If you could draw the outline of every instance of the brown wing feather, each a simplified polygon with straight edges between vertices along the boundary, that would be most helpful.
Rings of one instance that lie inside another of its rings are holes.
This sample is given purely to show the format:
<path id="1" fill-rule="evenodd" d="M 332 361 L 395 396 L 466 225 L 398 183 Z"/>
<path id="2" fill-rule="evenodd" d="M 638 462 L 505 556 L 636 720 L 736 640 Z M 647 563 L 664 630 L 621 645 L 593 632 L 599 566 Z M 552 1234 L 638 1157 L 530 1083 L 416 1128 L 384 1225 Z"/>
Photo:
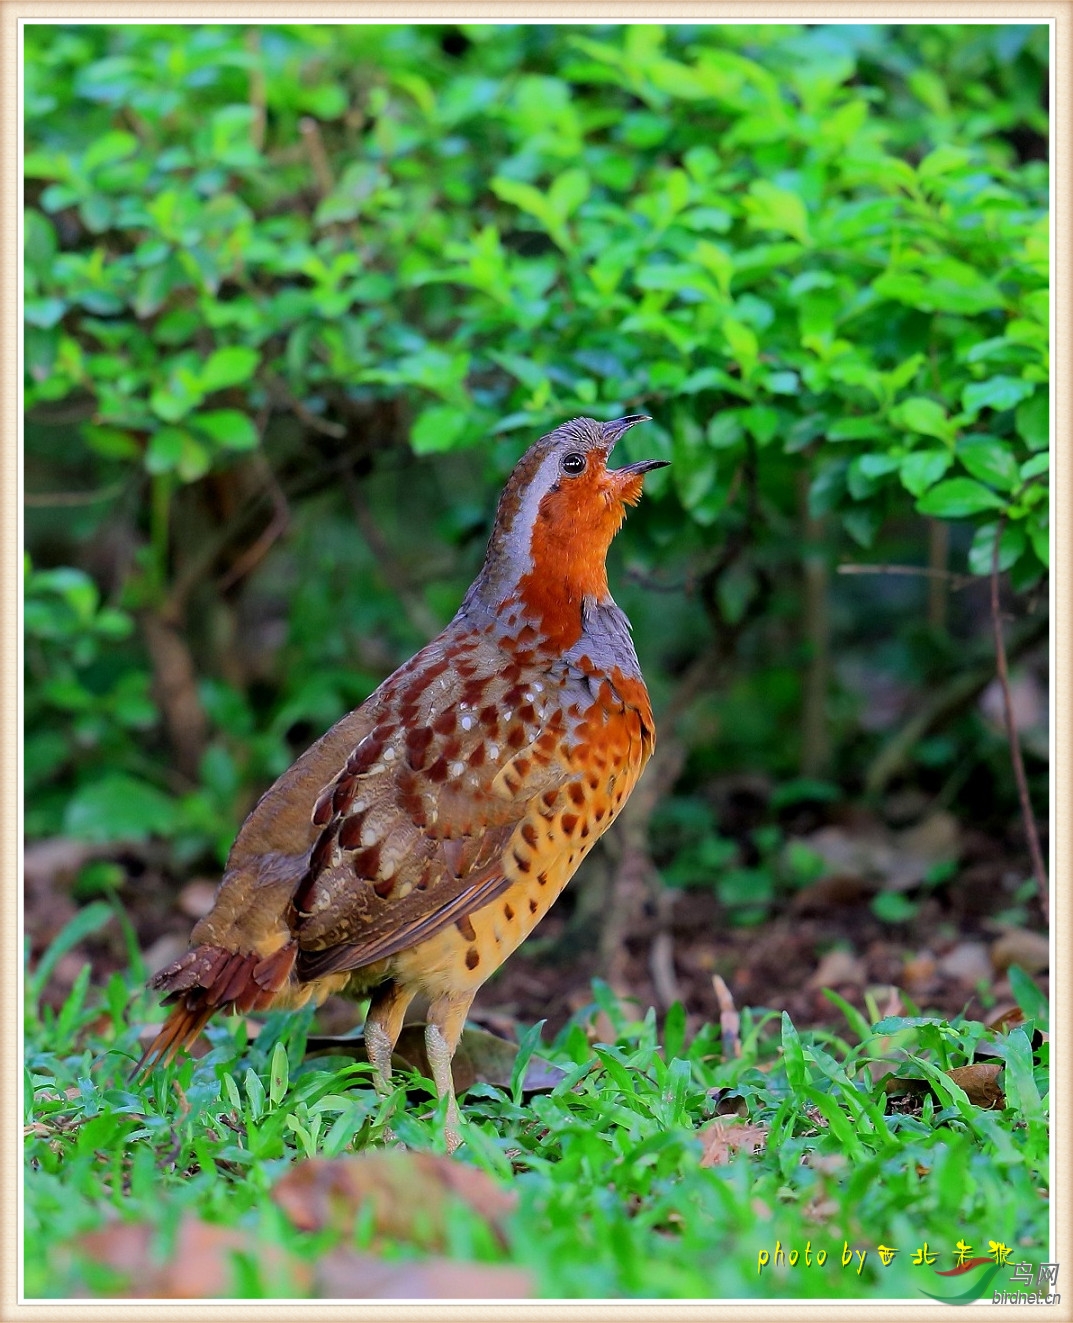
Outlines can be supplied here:
<path id="1" fill-rule="evenodd" d="M 298 975 L 304 982 L 330 973 L 359 969 L 423 942 L 449 924 L 487 905 L 511 885 L 511 881 L 498 869 L 491 869 L 486 876 L 475 882 L 468 878 L 469 885 L 443 902 L 437 909 L 416 915 L 393 931 L 383 931 L 377 936 L 352 944 L 343 943 L 320 950 L 300 950 L 297 961 Z"/>
<path id="2" fill-rule="evenodd" d="M 378 718 L 316 801 L 312 815 L 321 832 L 311 848 L 307 872 L 294 893 L 289 923 L 301 949 L 300 976 L 307 979 L 329 970 L 355 969 L 418 943 L 455 919 L 492 900 L 507 884 L 502 857 L 536 797 L 562 787 L 571 776 L 558 749 L 565 727 L 558 707 L 543 708 L 539 693 L 524 682 L 517 666 L 483 678 L 460 647 L 457 655 L 433 656 L 424 668 L 395 678 L 381 692 Z"/>

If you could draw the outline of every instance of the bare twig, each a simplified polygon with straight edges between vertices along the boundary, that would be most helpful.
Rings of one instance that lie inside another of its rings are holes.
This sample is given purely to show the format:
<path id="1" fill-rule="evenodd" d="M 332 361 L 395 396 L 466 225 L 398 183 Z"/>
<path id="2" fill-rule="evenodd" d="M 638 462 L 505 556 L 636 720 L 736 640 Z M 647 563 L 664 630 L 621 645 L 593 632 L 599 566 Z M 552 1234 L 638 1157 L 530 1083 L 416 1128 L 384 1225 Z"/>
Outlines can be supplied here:
<path id="1" fill-rule="evenodd" d="M 196 669 L 185 634 L 178 622 L 150 609 L 140 615 L 143 635 L 151 662 L 155 695 L 162 711 L 174 752 L 176 766 L 181 773 L 192 780 L 196 778 L 207 735 L 207 719 L 198 694 Z"/>
<path id="2" fill-rule="evenodd" d="M 24 505 L 31 507 L 75 507 L 109 500 L 121 494 L 127 485 L 125 479 L 95 491 L 73 492 L 28 493 L 24 495 Z"/>
<path id="3" fill-rule="evenodd" d="M 712 978 L 713 987 L 720 1010 L 720 1023 L 724 1056 L 728 1059 L 741 1057 L 740 1028 L 740 1016 L 736 1009 L 732 994 L 722 977 L 716 974 Z"/>
<path id="4" fill-rule="evenodd" d="M 257 152 L 264 150 L 267 110 L 267 92 L 263 61 L 260 57 L 260 30 L 256 27 L 252 27 L 247 30 L 244 43 L 246 48 L 255 58 L 251 60 L 249 78 L 249 98 L 253 115 L 250 126 L 251 143 Z"/>
<path id="5" fill-rule="evenodd" d="M 950 542 L 950 523 L 945 520 L 933 518 L 928 520 L 928 549 L 930 574 L 928 588 L 928 624 L 940 632 L 946 629 L 950 578 L 948 569 Z"/>
<path id="6" fill-rule="evenodd" d="M 839 565 L 836 570 L 840 574 L 871 575 L 875 574 L 917 576 L 932 579 L 940 579 L 949 584 L 951 590 L 957 591 L 977 581 L 976 576 L 968 575 L 959 575 L 949 571 L 928 567 L 891 564 L 881 564 L 871 565 L 851 563 Z"/>
<path id="7" fill-rule="evenodd" d="M 682 999 L 674 967 L 674 946 L 672 934 L 668 930 L 664 929 L 656 933 L 651 945 L 649 955 L 649 967 L 655 993 L 661 1008 L 665 1010 Z"/>
<path id="8" fill-rule="evenodd" d="M 996 669 L 1002 692 L 1005 721 L 1012 765 L 1018 790 L 1024 828 L 1044 918 L 1049 922 L 1049 884 L 1036 824 L 1030 801 L 1027 782 L 1015 720 L 1009 682 L 1006 650 L 1000 610 L 999 575 L 1000 542 L 1005 523 L 1005 515 L 1001 515 L 996 528 L 992 553 L 991 586 L 991 614 L 994 637 Z"/>
<path id="9" fill-rule="evenodd" d="M 286 407 L 305 425 L 313 431 L 338 439 L 346 438 L 348 429 L 344 425 L 324 419 L 314 413 L 292 393 L 282 379 L 270 374 L 266 379 L 266 385 L 274 401 Z"/>
<path id="10" fill-rule="evenodd" d="M 802 776 L 815 777 L 825 774 L 829 763 L 831 748 L 827 706 L 831 667 L 829 589 L 828 565 L 823 550 L 824 518 L 813 514 L 809 508 L 807 485 L 801 484 L 800 499 L 803 540 L 802 571 L 804 604 L 802 626 L 809 653 L 802 694 L 801 747 L 800 766 Z"/>
<path id="11" fill-rule="evenodd" d="M 303 116 L 299 121 L 299 129 L 308 152 L 318 191 L 322 198 L 333 192 L 335 182 L 318 123 L 315 119 L 309 116 Z"/>
<path id="12" fill-rule="evenodd" d="M 224 592 L 249 574 L 260 563 L 271 547 L 288 529 L 290 518 L 289 506 L 270 465 L 260 452 L 256 457 L 257 466 L 260 470 L 273 504 L 272 519 L 254 543 L 247 547 L 224 576 L 219 581 L 218 590 Z"/>
<path id="13" fill-rule="evenodd" d="M 904 765 L 913 747 L 932 729 L 972 702 L 994 678 L 994 664 L 992 660 L 965 665 L 925 701 L 907 722 L 890 736 L 873 759 L 865 774 L 865 785 L 868 793 L 879 794 Z M 1020 655 L 1046 635 L 1047 623 L 1043 617 L 1029 620 L 1012 641 L 1008 650 L 1010 656 Z"/>
<path id="14" fill-rule="evenodd" d="M 438 633 L 441 626 L 412 583 L 410 577 L 394 553 L 367 503 L 360 484 L 355 478 L 352 471 L 348 470 L 342 475 L 359 530 L 375 558 L 385 581 L 398 600 L 410 622 L 422 636 L 431 637 Z"/>

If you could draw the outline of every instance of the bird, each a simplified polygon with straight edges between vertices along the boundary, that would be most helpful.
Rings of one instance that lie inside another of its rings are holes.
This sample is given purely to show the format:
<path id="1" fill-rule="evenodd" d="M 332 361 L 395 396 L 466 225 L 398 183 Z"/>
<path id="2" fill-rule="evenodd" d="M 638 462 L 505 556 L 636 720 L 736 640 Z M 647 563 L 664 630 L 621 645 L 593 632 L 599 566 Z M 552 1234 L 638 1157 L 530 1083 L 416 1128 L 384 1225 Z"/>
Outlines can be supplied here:
<path id="1" fill-rule="evenodd" d="M 448 626 L 313 745 L 260 797 L 235 838 L 211 909 L 193 928 L 188 952 L 150 978 L 171 1011 L 134 1070 L 136 1074 L 166 1064 L 193 1043 L 215 1012 L 244 1013 L 319 1004 L 334 991 L 371 999 L 362 1031 L 377 1091 L 389 1093 L 393 1050 L 413 998 L 428 998 L 425 1043 L 450 1153 L 462 1140 L 450 1063 L 478 988 L 531 933 L 627 800 L 653 751 L 655 732 L 651 706 L 626 616 L 610 595 L 605 556 L 628 511 L 641 498 L 644 475 L 668 462 L 653 458 L 610 469 L 607 460 L 621 435 L 648 416 L 632 415 L 612 421 L 571 418 L 531 445 L 514 467 L 499 500 L 482 568 Z"/>

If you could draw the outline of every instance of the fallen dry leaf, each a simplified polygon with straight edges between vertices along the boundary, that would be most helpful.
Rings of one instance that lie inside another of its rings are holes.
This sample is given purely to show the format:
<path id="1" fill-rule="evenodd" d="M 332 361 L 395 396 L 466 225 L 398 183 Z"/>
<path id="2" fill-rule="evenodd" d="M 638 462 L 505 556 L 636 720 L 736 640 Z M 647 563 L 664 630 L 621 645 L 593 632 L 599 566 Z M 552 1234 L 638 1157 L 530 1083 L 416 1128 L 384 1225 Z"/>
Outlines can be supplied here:
<path id="1" fill-rule="evenodd" d="M 1002 1063 L 976 1062 L 965 1066 L 951 1069 L 944 1073 L 962 1088 L 973 1105 L 986 1109 L 1000 1109 L 1005 1106 L 1005 1097 L 997 1082 L 997 1077 L 1002 1068 Z"/>
<path id="2" fill-rule="evenodd" d="M 1049 939 L 1044 935 L 1024 929 L 1010 929 L 993 942 L 990 949 L 990 958 L 994 968 L 1002 973 L 1012 965 L 1016 965 L 1029 974 L 1038 973 L 1050 967 Z"/>
<path id="3" fill-rule="evenodd" d="M 721 1118 L 711 1122 L 701 1130 L 703 1150 L 700 1162 L 701 1168 L 727 1164 L 735 1152 L 746 1151 L 752 1154 L 761 1151 L 766 1143 L 769 1130 L 765 1127 L 728 1118 Z"/>
<path id="4" fill-rule="evenodd" d="M 386 1262 L 372 1256 L 341 1249 L 328 1253 L 316 1265 L 316 1295 L 322 1298 L 341 1299 L 370 1299 L 527 1298 L 535 1293 L 530 1274 L 520 1269 L 436 1258 L 419 1261 Z"/>
<path id="5" fill-rule="evenodd" d="M 851 827 L 828 825 L 800 839 L 824 859 L 827 876 L 840 879 L 840 894 L 851 895 L 850 883 L 877 885 L 887 891 L 907 891 L 919 885 L 933 866 L 957 858 L 961 850 L 960 827 L 953 815 L 943 809 L 933 813 L 914 826 L 894 832 L 874 818 L 862 818 Z"/>
<path id="6" fill-rule="evenodd" d="M 516 1044 L 488 1031 L 466 1026 L 452 1061 L 452 1074 L 456 1093 L 460 1094 L 478 1081 L 505 1088 L 510 1085 L 518 1048 Z M 398 1068 L 415 1071 L 426 1078 L 433 1077 L 424 1042 L 425 1024 L 414 1022 L 404 1026 L 393 1052 L 393 1063 Z M 358 1060 L 368 1060 L 361 1032 L 338 1036 L 311 1036 L 307 1042 L 307 1055 L 344 1051 Z M 565 1075 L 565 1071 L 534 1054 L 527 1064 L 523 1087 L 523 1093 L 545 1092 L 554 1088 Z"/>
<path id="7" fill-rule="evenodd" d="M 834 907 L 855 905 L 861 902 L 871 890 L 859 876 L 836 873 L 811 883 L 795 893 L 790 903 L 792 911 L 801 914 L 824 914 Z"/>
<path id="8" fill-rule="evenodd" d="M 1003 1033 L 1025 1023 L 1025 1016 L 1020 1006 L 1015 1003 L 1004 1003 L 995 1008 L 986 1021 L 987 1026 L 999 1033 Z"/>
<path id="9" fill-rule="evenodd" d="M 145 1224 L 117 1222 L 79 1238 L 75 1246 L 81 1253 L 125 1276 L 128 1285 L 118 1295 L 156 1299 L 209 1299 L 235 1295 L 234 1255 L 245 1254 L 263 1267 L 269 1262 L 286 1290 L 320 1298 L 353 1299 L 525 1298 L 534 1294 L 532 1278 L 524 1270 L 436 1258 L 417 1261 L 387 1261 L 345 1249 L 331 1250 L 314 1263 L 301 1259 L 246 1232 L 205 1223 L 187 1216 L 180 1225 L 174 1251 L 168 1262 L 159 1263 L 154 1252 L 155 1229 Z"/>
<path id="10" fill-rule="evenodd" d="M 867 977 L 864 962 L 847 951 L 836 949 L 827 952 L 822 958 L 817 968 L 808 980 L 806 986 L 811 988 L 830 987 L 835 988 L 846 985 L 864 986 Z"/>
<path id="11" fill-rule="evenodd" d="M 296 1164 L 272 1189 L 272 1197 L 299 1230 L 317 1230 L 330 1226 L 348 1232 L 359 1211 L 370 1207 L 374 1234 L 389 1239 L 406 1241 L 431 1249 L 443 1248 L 447 1242 L 447 1229 L 453 1203 L 459 1199 L 497 1230 L 516 1204 L 516 1196 L 495 1183 L 486 1173 L 442 1155 L 393 1151 L 368 1153 L 336 1159 L 310 1159 Z"/>
<path id="12" fill-rule="evenodd" d="M 106 1265 L 127 1278 L 128 1286 L 117 1294 L 158 1299 L 203 1299 L 235 1295 L 234 1255 L 243 1252 L 265 1265 L 271 1255 L 272 1268 L 286 1277 L 289 1286 L 309 1291 L 313 1283 L 311 1265 L 273 1245 L 268 1247 L 250 1233 L 205 1222 L 188 1215 L 180 1222 L 173 1253 L 166 1262 L 160 1263 L 154 1252 L 155 1229 L 145 1224 L 118 1222 L 80 1237 L 75 1243 L 76 1249 L 97 1263 Z"/>
<path id="13" fill-rule="evenodd" d="M 990 983 L 993 972 L 986 945 L 982 942 L 964 941 L 956 944 L 952 949 L 941 956 L 937 962 L 938 973 L 944 977 L 956 980 L 968 987 L 974 987 L 981 983 Z"/>

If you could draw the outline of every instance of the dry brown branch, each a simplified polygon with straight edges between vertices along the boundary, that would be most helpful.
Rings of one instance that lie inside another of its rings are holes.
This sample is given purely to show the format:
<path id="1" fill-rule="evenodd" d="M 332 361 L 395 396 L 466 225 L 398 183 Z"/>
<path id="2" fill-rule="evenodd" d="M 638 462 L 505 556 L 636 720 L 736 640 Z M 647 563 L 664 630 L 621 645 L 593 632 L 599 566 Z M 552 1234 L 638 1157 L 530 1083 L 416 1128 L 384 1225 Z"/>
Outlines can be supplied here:
<path id="1" fill-rule="evenodd" d="M 273 504 L 272 519 L 257 539 L 242 552 L 230 569 L 220 580 L 218 586 L 219 591 L 224 592 L 247 576 L 261 561 L 273 545 L 287 530 L 290 520 L 290 512 L 287 500 L 269 464 L 262 453 L 258 453 L 255 460 Z"/>
<path id="2" fill-rule="evenodd" d="M 309 154 L 309 158 L 319 193 L 322 198 L 331 193 L 334 188 L 334 177 L 317 121 L 310 116 L 303 116 L 299 121 L 299 130 Z"/>
<path id="3" fill-rule="evenodd" d="M 163 714 L 179 772 L 192 779 L 196 777 L 206 737 L 207 723 L 197 690 L 197 673 L 187 642 L 180 626 L 156 612 L 146 611 L 141 615 L 141 625 L 152 668 L 154 692 Z"/>
<path id="4" fill-rule="evenodd" d="M 658 1002 L 662 1010 L 666 1010 L 675 1003 L 683 1000 L 675 971 L 674 958 L 674 943 L 672 934 L 667 926 L 662 926 L 655 934 L 649 952 L 649 968 Z M 672 899 L 671 893 L 665 892 L 668 899 Z"/>
<path id="5" fill-rule="evenodd" d="M 62 492 L 28 493 L 24 495 L 24 504 L 29 507 L 74 507 L 92 504 L 112 499 L 123 492 L 128 483 L 124 480 L 94 491 L 78 492 Z"/>
<path id="6" fill-rule="evenodd" d="M 740 1017 L 729 988 L 721 976 L 716 974 L 712 976 L 713 987 L 720 1010 L 720 1023 L 724 1056 L 728 1058 L 741 1058 Z"/>
<path id="7" fill-rule="evenodd" d="M 879 564 L 871 565 L 850 563 L 839 565 L 836 570 L 840 574 L 850 574 L 867 575 L 876 574 L 913 576 L 940 579 L 947 583 L 954 592 L 968 586 L 977 581 L 976 576 L 968 575 L 961 575 L 948 571 L 930 567 L 890 564 Z"/>
<path id="8" fill-rule="evenodd" d="M 257 152 L 261 152 L 264 146 L 267 114 L 267 89 L 263 62 L 260 56 L 260 30 L 251 26 L 245 33 L 244 43 L 246 48 L 255 58 L 251 60 L 249 71 L 249 99 L 253 115 L 250 126 L 251 144 Z"/>
<path id="9" fill-rule="evenodd" d="M 996 669 L 1002 692 L 1005 721 L 1012 765 L 1017 786 L 1024 828 L 1039 894 L 1040 904 L 1045 920 L 1049 923 L 1049 885 L 1037 828 L 1031 804 L 1010 691 L 1007 658 L 1000 608 L 999 573 L 1000 542 L 1005 523 L 1004 514 L 999 520 L 995 531 L 992 555 L 991 582 L 991 614 L 994 637 Z"/>
<path id="10" fill-rule="evenodd" d="M 995 676 L 993 659 L 966 665 L 939 688 L 907 722 L 890 736 L 869 765 L 865 777 L 866 790 L 872 794 L 881 793 L 887 785 L 903 768 L 913 748 L 932 728 L 949 719 L 977 698 Z M 1009 657 L 1019 656 L 1046 636 L 1048 625 L 1046 617 L 1029 618 L 1007 649 Z"/>
<path id="11" fill-rule="evenodd" d="M 441 626 L 425 602 L 388 542 L 365 498 L 364 492 L 352 471 L 344 471 L 343 478 L 359 530 L 373 555 L 387 585 L 398 600 L 414 629 L 423 637 L 430 638 L 438 634 Z"/>
<path id="12" fill-rule="evenodd" d="M 928 589 L 928 623 L 935 630 L 942 631 L 946 629 L 950 577 L 949 573 L 950 525 L 946 520 L 932 518 L 928 520 L 928 550 L 930 571 Z"/>

